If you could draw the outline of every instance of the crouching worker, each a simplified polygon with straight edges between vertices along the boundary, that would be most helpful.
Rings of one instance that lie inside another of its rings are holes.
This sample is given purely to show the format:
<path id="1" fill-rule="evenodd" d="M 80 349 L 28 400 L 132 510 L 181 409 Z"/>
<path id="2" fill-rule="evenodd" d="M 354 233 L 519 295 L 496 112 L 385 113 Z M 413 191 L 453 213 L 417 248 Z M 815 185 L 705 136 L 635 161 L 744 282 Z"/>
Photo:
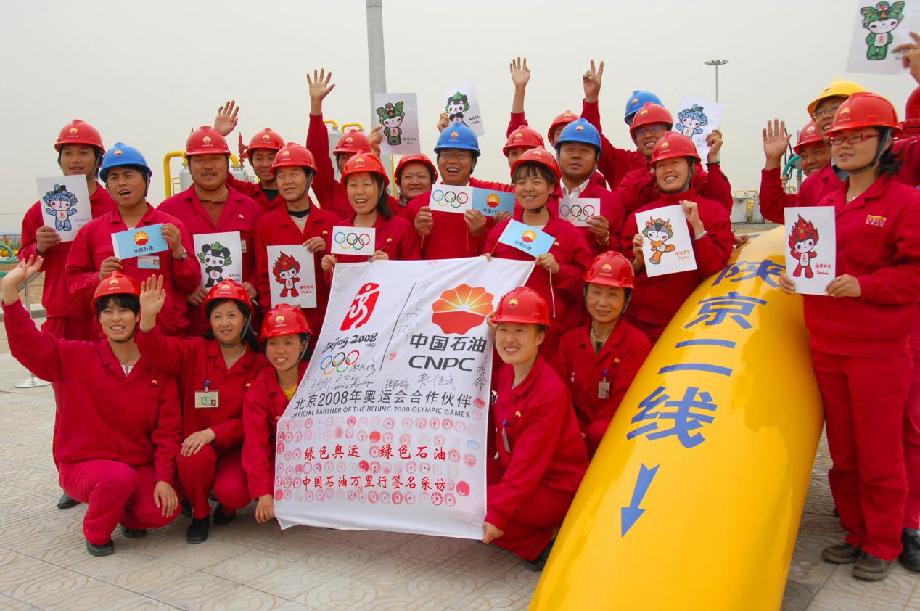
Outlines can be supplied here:
<path id="1" fill-rule="evenodd" d="M 275 517 L 273 490 L 274 477 L 276 424 L 292 399 L 309 362 L 308 349 L 311 337 L 311 332 L 302 310 L 283 304 L 269 311 L 262 324 L 261 338 L 265 343 L 265 354 L 272 367 L 263 369 L 244 398 L 243 419 L 245 433 L 242 458 L 251 497 L 257 500 L 255 518 L 258 523 L 263 523 Z"/>
<path id="2" fill-rule="evenodd" d="M 591 319 L 590 324 L 571 330 L 562 337 L 554 363 L 559 374 L 568 385 L 581 430 L 586 442 L 589 454 L 593 456 L 626 392 L 651 349 L 649 339 L 640 331 L 621 318 L 629 302 L 634 285 L 633 266 L 621 253 L 608 252 L 598 256 L 585 273 L 585 304 Z"/>
<path id="3" fill-rule="evenodd" d="M 561 525 L 588 465 L 588 458 L 567 389 L 554 370 L 537 354 L 550 322 L 548 303 L 535 291 L 527 287 L 518 287 L 502 298 L 492 318 L 495 327 L 495 343 L 498 354 L 505 365 L 498 370 L 494 387 L 497 394 L 490 413 L 493 434 L 488 465 L 487 511 L 483 527 L 483 542 L 496 544 L 527 560 L 534 570 L 543 570 L 556 533 Z"/>
<path id="4" fill-rule="evenodd" d="M 192 520 L 186 532 L 187 543 L 197 544 L 208 540 L 211 517 L 210 497 L 212 492 L 218 502 L 213 518 L 214 525 L 225 525 L 235 519 L 235 512 L 249 504 L 251 499 L 241 461 L 243 434 L 242 414 L 244 397 L 254 379 L 266 365 L 251 328 L 252 302 L 244 286 L 232 280 L 221 281 L 210 289 L 204 301 L 204 312 L 211 326 L 207 338 L 180 338 L 163 336 L 156 330 L 157 316 L 165 303 L 162 276 L 148 278 L 143 285 L 138 340 L 141 350 L 153 357 L 157 365 L 178 378 L 182 389 L 182 442 L 177 460 L 178 477 L 184 495 L 191 504 Z"/>
<path id="5" fill-rule="evenodd" d="M 31 257 L 9 272 L 0 283 L 3 301 L 4 320 L 11 353 L 35 375 L 58 385 L 61 399 L 53 451 L 59 470 L 61 487 L 70 497 L 89 505 L 82 524 L 88 552 L 95 557 L 114 553 L 111 532 L 121 523 L 123 536 L 136 539 L 147 534 L 147 529 L 164 527 L 175 519 L 179 502 L 173 483 L 177 472 L 175 460 L 179 445 L 179 400 L 175 380 L 158 371 L 147 356 L 142 357 L 133 339 L 139 311 L 137 282 L 117 271 L 100 283 L 95 292 L 94 308 L 105 338 L 95 342 L 58 339 L 37 329 L 18 298 L 17 288 L 41 270 L 43 258 Z"/>

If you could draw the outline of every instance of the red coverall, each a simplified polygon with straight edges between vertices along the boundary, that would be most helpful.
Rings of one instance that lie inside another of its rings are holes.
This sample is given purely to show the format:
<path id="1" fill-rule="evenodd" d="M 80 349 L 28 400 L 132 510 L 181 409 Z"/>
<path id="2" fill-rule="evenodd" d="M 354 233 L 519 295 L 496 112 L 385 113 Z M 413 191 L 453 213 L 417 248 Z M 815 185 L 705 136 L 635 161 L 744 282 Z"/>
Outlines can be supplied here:
<path id="1" fill-rule="evenodd" d="M 256 223 L 255 238 L 255 269 L 256 287 L 260 294 L 263 314 L 272 307 L 269 277 L 274 262 L 267 259 L 267 247 L 274 245 L 301 245 L 311 238 L 320 236 L 326 243 L 326 250 L 314 254 L 317 307 L 303 310 L 314 336 L 318 336 L 325 314 L 330 287 L 320 265 L 322 256 L 329 252 L 332 226 L 339 224 L 338 218 L 328 211 L 313 206 L 311 201 L 310 211 L 306 218 L 306 223 L 302 232 L 289 214 L 285 204 L 264 215 Z"/>
<path id="2" fill-rule="evenodd" d="M 834 464 L 828 476 L 842 526 L 848 531 L 847 542 L 881 558 L 893 561 L 901 550 L 900 538 L 907 495 L 903 446 L 904 407 L 911 376 L 911 358 L 908 337 L 915 326 L 920 279 L 920 196 L 916 189 L 898 183 L 888 177 L 881 177 L 862 195 L 846 204 L 847 182 L 817 204 L 836 207 L 837 258 L 836 273 L 856 276 L 862 293 L 858 299 L 803 295 L 805 323 L 809 332 L 815 373 L 825 408 L 828 444 Z"/>
<path id="3" fill-rule="evenodd" d="M 375 232 L 375 250 L 380 250 L 386 253 L 390 260 L 416 260 L 420 258 L 419 236 L 413 227 L 403 218 L 396 216 L 386 219 L 378 213 L 374 226 Z M 370 261 L 370 256 L 335 254 L 337 263 L 358 263 Z M 353 213 L 339 223 L 344 226 L 353 226 L 356 214 Z"/>
<path id="4" fill-rule="evenodd" d="M 590 337 L 590 326 L 580 327 L 569 331 L 562 338 L 554 360 L 555 368 L 570 391 L 581 431 L 584 436 L 590 457 L 594 455 L 620 403 L 651 349 L 648 337 L 624 320 L 620 319 L 599 353 L 595 352 Z M 607 398 L 601 398 L 599 383 L 606 380 L 609 385 Z"/>
<path id="5" fill-rule="evenodd" d="M 528 376 L 513 389 L 513 367 L 506 365 L 499 370 L 495 382 L 497 398 L 490 411 L 490 422 L 493 432 L 487 469 L 488 480 L 486 521 L 504 531 L 504 535 L 494 540 L 495 544 L 528 560 L 536 558 L 549 543 L 561 525 L 588 465 L 588 457 L 568 392 L 555 371 L 538 356 Z"/>
<path id="6" fill-rule="evenodd" d="M 616 241 L 622 230 L 625 222 L 626 214 L 621 200 L 613 196 L 612 192 L 590 181 L 578 197 L 585 198 L 600 198 L 600 206 L 598 215 L 606 218 L 609 223 L 610 244 L 602 245 L 588 227 L 579 227 L 578 229 L 593 252 L 598 255 L 616 246 Z M 558 210 L 558 204 L 565 200 L 559 199 L 556 210 L 551 210 L 551 214 L 556 214 Z M 560 188 L 559 192 L 560 198 L 562 193 Z"/>
<path id="7" fill-rule="evenodd" d="M 259 206 L 260 214 L 265 214 L 274 210 L 280 207 L 284 207 L 284 199 L 279 197 L 277 190 L 275 190 L 274 195 L 271 199 L 260 183 L 254 183 L 237 179 L 232 173 L 228 173 L 226 183 L 228 187 L 235 190 L 256 202 Z"/>
<path id="8" fill-rule="evenodd" d="M 160 317 L 162 332 L 168 335 L 179 335 L 184 333 L 188 326 L 186 311 L 187 295 L 198 288 L 200 277 L 200 268 L 194 257 L 192 240 L 181 221 L 149 205 L 146 212 L 136 227 L 170 223 L 180 230 L 182 243 L 189 255 L 183 260 L 175 259 L 169 250 L 157 253 L 156 269 L 140 269 L 138 257 L 121 259 L 123 273 L 134 278 L 140 283 L 153 275 L 163 275 L 166 294 L 166 303 Z M 91 304 L 93 291 L 100 281 L 99 272 L 102 263 L 106 258 L 114 256 L 111 235 L 128 229 L 117 209 L 90 222 L 79 231 L 71 249 L 66 266 L 67 281 L 71 293 L 85 303 Z M 82 309 L 90 309 L 91 305 Z"/>
<path id="9" fill-rule="evenodd" d="M 187 189 L 165 200 L 158 206 L 158 210 L 165 212 L 180 220 L 191 235 L 239 231 L 242 244 L 242 265 L 243 281 L 255 285 L 254 270 L 254 243 L 255 225 L 260 213 L 258 205 L 253 200 L 230 188 L 228 198 L 222 206 L 220 215 L 216 223 L 212 219 L 197 195 L 194 185 Z M 187 303 L 187 315 L 189 323 L 188 334 L 196 336 L 203 336 L 210 326 L 204 315 L 203 307 Z M 190 257 L 197 261 L 197 254 L 193 249 L 189 249 Z"/>
<path id="10" fill-rule="evenodd" d="M 595 258 L 580 231 L 570 223 L 551 214 L 550 219 L 543 231 L 556 238 L 549 252 L 554 256 L 560 268 L 558 273 L 552 275 L 543 267 L 537 265 L 524 285 L 537 291 L 550 305 L 554 323 L 548 329 L 539 353 L 548 358 L 554 354 L 560 338 L 566 331 L 583 323 L 586 317 L 582 295 L 584 271 Z M 505 221 L 493 228 L 486 239 L 482 253 L 501 258 L 526 261 L 535 259 L 530 255 L 498 241 L 509 221 Z"/>
<path id="11" fill-rule="evenodd" d="M 601 125 L 599 106 L 598 102 L 590 103 L 583 100 L 583 108 L 581 116 L 592 124 L 600 132 L 602 148 L 601 155 L 597 165 L 606 178 L 611 190 L 615 190 L 626 175 L 631 171 L 636 169 L 647 170 L 648 166 L 645 157 L 636 150 L 626 150 L 615 147 L 604 134 Z"/>
<path id="12" fill-rule="evenodd" d="M 242 455 L 242 463 L 246 473 L 250 496 L 255 499 L 265 495 L 272 495 L 274 491 L 276 431 L 277 422 L 283 414 L 289 402 L 278 382 L 278 375 L 272 366 L 263 369 L 244 398 L 243 421 L 245 434 Z M 307 367 L 307 362 L 300 362 L 298 384 Z"/>
<path id="13" fill-rule="evenodd" d="M 653 173 L 647 168 L 640 168 L 627 173 L 621 181 L 614 193 L 622 202 L 627 214 L 653 202 L 658 198 L 660 192 Z M 729 181 L 722 171 L 720 164 L 707 164 L 708 173 L 702 169 L 701 164 L 695 164 L 694 172 L 691 181 L 691 190 L 703 197 L 716 203 L 730 215 L 734 202 Z"/>
<path id="14" fill-rule="evenodd" d="M 85 304 L 78 304 L 68 287 L 65 276 L 65 265 L 73 242 L 62 242 L 47 250 L 43 256 L 44 285 L 42 293 L 42 303 L 46 312 L 46 320 L 42 328 L 57 338 L 80 340 L 92 340 L 96 338 L 94 330 L 93 313 L 85 308 Z M 23 217 L 21 231 L 21 247 L 18 254 L 19 260 L 26 260 L 31 256 L 38 254 L 36 250 L 36 232 L 44 223 L 43 202 L 36 202 Z M 97 183 L 96 188 L 90 198 L 92 216 L 96 218 L 114 210 L 116 205 L 102 185 Z M 78 305 L 84 308 L 78 310 Z"/>
<path id="15" fill-rule="evenodd" d="M 657 200 L 640 208 L 629 215 L 621 236 L 620 249 L 628 258 L 632 258 L 632 240 L 638 232 L 636 213 L 677 204 L 683 199 L 698 203 L 698 213 L 707 233 L 699 239 L 693 239 L 693 229 L 689 228 L 697 266 L 694 270 L 648 278 L 645 267 L 636 273 L 635 286 L 628 309 L 625 315 L 628 321 L 647 335 L 652 343 L 656 341 L 679 308 L 702 281 L 725 266 L 732 252 L 733 240 L 730 218 L 726 210 L 717 203 L 699 196 L 693 189 L 684 192 L 674 193 L 659 193 Z"/>
<path id="16" fill-rule="evenodd" d="M 157 480 L 174 485 L 176 472 L 175 458 L 179 447 L 179 402 L 175 379 L 154 368 L 151 358 L 143 355 L 127 376 L 107 340 L 93 342 L 58 339 L 47 332 L 37 330 L 22 304 L 3 305 L 5 325 L 11 354 L 34 374 L 58 385 L 62 400 L 56 416 L 56 434 L 53 449 L 61 486 L 69 496 L 89 505 L 82 524 L 86 540 L 93 545 L 102 545 L 110 541 L 112 532 L 118 523 L 133 529 L 159 528 L 170 523 L 179 512 L 165 518 L 155 504 L 153 492 Z"/>
<path id="17" fill-rule="evenodd" d="M 243 399 L 253 380 L 268 364 L 263 354 L 247 349 L 243 356 L 228 370 L 217 341 L 198 338 L 178 338 L 163 336 L 155 329 L 148 333 L 138 332 L 137 343 L 142 352 L 151 355 L 156 365 L 165 371 L 178 377 L 182 391 L 182 438 L 210 427 L 216 438 L 194 455 L 177 457 L 178 474 L 185 496 L 191 501 L 193 518 L 202 519 L 210 515 L 209 494 L 212 488 L 219 504 L 229 513 L 246 506 L 251 499 L 241 461 L 241 450 L 243 442 L 243 425 L 242 421 Z M 194 394 L 205 389 L 218 392 L 218 408 L 195 408 Z"/>

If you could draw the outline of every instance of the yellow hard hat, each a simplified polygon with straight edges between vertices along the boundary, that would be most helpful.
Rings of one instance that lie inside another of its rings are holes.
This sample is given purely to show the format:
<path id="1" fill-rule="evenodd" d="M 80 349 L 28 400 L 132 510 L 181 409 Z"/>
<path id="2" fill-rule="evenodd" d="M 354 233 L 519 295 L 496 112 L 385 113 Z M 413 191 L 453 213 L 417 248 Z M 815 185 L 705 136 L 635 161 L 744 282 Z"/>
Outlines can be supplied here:
<path id="1" fill-rule="evenodd" d="M 814 116 L 815 111 L 818 105 L 825 99 L 836 97 L 848 97 L 854 93 L 866 91 L 861 85 L 852 81 L 840 80 L 834 80 L 821 93 L 817 98 L 808 105 L 807 109 L 810 116 Z"/>

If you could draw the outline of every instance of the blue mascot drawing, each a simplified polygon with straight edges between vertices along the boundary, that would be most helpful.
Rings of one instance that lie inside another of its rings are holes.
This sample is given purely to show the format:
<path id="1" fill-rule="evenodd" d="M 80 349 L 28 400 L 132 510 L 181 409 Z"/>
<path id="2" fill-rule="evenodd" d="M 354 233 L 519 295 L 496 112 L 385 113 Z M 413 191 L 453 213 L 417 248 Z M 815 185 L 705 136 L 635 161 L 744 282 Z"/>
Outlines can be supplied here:
<path id="1" fill-rule="evenodd" d="M 697 104 L 694 104 L 688 108 L 682 109 L 678 114 L 678 123 L 674 126 L 674 130 L 692 139 L 695 136 L 703 134 L 703 127 L 709 124 L 709 119 L 703 107 Z"/>
<path id="2" fill-rule="evenodd" d="M 65 185 L 59 185 L 55 184 L 52 190 L 47 192 L 41 197 L 45 205 L 45 213 L 52 217 L 54 221 L 54 228 L 58 231 L 72 231 L 73 229 L 70 217 L 77 214 L 78 199 L 76 195 L 70 192 Z"/>

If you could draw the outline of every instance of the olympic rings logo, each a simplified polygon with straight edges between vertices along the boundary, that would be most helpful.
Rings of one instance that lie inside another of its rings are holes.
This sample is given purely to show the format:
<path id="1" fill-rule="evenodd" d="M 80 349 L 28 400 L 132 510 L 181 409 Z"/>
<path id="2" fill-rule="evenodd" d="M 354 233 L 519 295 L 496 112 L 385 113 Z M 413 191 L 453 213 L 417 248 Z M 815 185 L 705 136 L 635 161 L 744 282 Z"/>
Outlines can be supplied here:
<path id="1" fill-rule="evenodd" d="M 440 189 L 432 191 L 431 200 L 436 203 L 444 202 L 453 208 L 458 209 L 469 202 L 469 195 L 464 192 L 445 191 Z"/>
<path id="2" fill-rule="evenodd" d="M 348 249 L 361 250 L 369 245 L 371 241 L 370 235 L 367 233 L 362 233 L 338 231 L 335 232 L 333 237 L 334 241 L 344 249 Z"/>
<path id="3" fill-rule="evenodd" d="M 325 375 L 328 376 L 334 372 L 343 373 L 350 367 L 354 366 L 360 355 L 359 350 L 352 350 L 348 353 L 340 352 L 334 355 L 327 355 L 320 361 L 320 367 Z"/>
<path id="4" fill-rule="evenodd" d="M 561 204 L 559 207 L 559 215 L 564 218 L 571 218 L 584 223 L 596 214 L 595 206 L 589 204 L 585 205 L 573 204 Z"/>

